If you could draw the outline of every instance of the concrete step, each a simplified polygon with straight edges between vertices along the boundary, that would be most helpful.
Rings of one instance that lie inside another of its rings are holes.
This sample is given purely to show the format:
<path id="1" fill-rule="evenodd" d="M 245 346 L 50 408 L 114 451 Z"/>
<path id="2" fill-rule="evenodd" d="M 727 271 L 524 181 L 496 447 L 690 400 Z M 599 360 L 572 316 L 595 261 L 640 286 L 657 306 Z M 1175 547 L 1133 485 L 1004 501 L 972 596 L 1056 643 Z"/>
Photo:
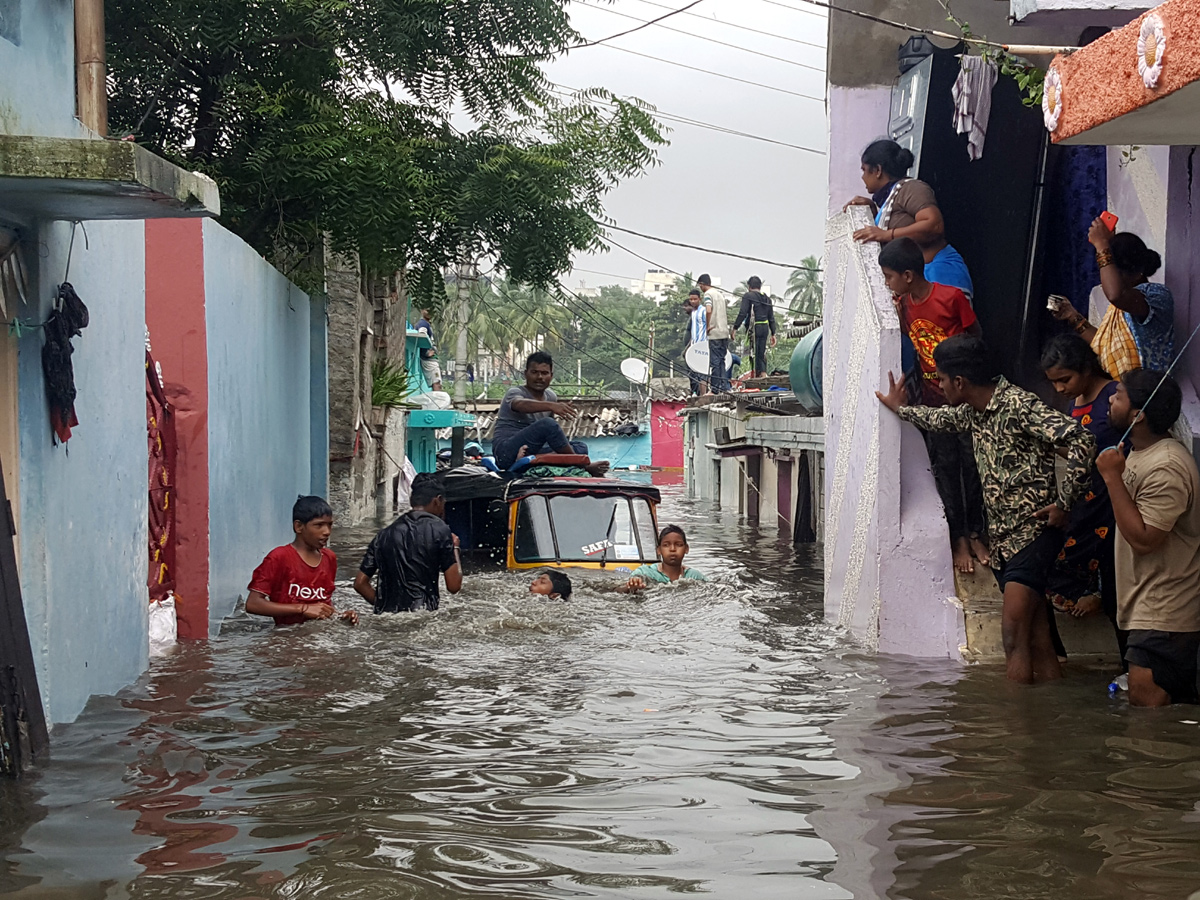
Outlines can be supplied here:
<path id="1" fill-rule="evenodd" d="M 978 566 L 972 575 L 955 574 L 957 596 L 963 605 L 967 640 L 966 660 L 974 662 L 996 662 L 1004 660 L 1002 636 L 1002 597 L 993 574 L 985 567 Z M 1112 627 L 1108 619 L 1102 615 L 1079 619 L 1056 613 L 1056 622 L 1069 658 L 1078 661 L 1088 660 L 1119 664 L 1119 655 Z"/>

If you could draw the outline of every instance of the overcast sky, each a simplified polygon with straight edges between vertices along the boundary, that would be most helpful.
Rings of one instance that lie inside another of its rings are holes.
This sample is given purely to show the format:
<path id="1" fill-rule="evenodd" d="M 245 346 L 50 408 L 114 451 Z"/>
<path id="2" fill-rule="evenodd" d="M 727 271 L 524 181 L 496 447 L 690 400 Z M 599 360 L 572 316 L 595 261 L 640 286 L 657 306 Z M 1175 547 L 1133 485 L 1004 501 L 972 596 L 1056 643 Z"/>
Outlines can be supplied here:
<path id="1" fill-rule="evenodd" d="M 668 60 L 823 99 L 826 27 L 824 13 L 797 0 L 706 0 L 689 11 L 611 43 L 654 58 L 644 58 L 603 45 L 578 50 L 546 67 L 551 80 L 571 88 L 604 87 L 619 95 L 639 97 L 663 112 L 824 151 L 827 137 L 824 103 L 669 65 Z M 642 177 L 624 183 L 607 196 L 606 208 L 617 224 L 644 233 L 706 247 L 796 264 L 805 256 L 822 254 L 827 169 L 826 156 L 668 121 L 671 145 L 660 150 L 661 164 Z M 710 273 L 730 289 L 756 273 L 781 296 L 790 270 L 694 251 L 616 233 L 615 240 L 671 270 Z M 614 0 L 610 2 L 576 1 L 569 7 L 576 29 L 590 41 L 638 26 L 629 16 L 648 21 L 684 4 L 682 0 Z M 648 263 L 616 247 L 608 254 L 579 256 L 568 286 L 622 284 L 643 277 Z M 737 47 L 721 46 L 700 38 L 711 38 Z M 733 25 L 768 33 L 757 35 Z"/>

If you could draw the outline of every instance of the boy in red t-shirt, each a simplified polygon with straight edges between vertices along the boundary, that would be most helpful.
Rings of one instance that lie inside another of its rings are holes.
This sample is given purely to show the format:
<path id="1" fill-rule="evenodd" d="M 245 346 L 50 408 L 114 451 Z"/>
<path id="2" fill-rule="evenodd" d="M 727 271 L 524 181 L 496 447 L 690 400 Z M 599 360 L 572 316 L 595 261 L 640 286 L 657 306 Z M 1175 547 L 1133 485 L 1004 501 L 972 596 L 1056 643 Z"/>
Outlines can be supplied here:
<path id="1" fill-rule="evenodd" d="M 924 256 L 919 246 L 910 238 L 897 238 L 882 249 L 879 260 L 887 286 L 891 291 L 901 326 L 915 348 L 922 395 L 909 401 L 932 407 L 944 406 L 947 401 L 937 381 L 933 350 L 946 338 L 963 333 L 980 336 L 981 328 L 969 300 L 959 288 L 930 282 L 924 276 Z M 989 564 L 990 556 L 984 536 L 985 529 L 982 492 L 969 432 L 946 434 L 924 433 L 934 477 L 945 511 L 950 533 L 954 566 L 962 573 L 973 573 L 975 559 L 985 565 Z"/>
<path id="2" fill-rule="evenodd" d="M 277 626 L 297 624 L 310 619 L 327 619 L 335 614 L 332 602 L 337 565 L 336 555 L 326 547 L 332 530 L 333 514 L 329 505 L 323 498 L 315 496 L 300 496 L 294 505 L 292 514 L 295 539 L 291 544 L 280 546 L 271 551 L 253 573 L 245 608 L 247 613 L 273 617 Z M 357 624 L 357 612 L 351 608 L 337 616 L 352 625 Z"/>

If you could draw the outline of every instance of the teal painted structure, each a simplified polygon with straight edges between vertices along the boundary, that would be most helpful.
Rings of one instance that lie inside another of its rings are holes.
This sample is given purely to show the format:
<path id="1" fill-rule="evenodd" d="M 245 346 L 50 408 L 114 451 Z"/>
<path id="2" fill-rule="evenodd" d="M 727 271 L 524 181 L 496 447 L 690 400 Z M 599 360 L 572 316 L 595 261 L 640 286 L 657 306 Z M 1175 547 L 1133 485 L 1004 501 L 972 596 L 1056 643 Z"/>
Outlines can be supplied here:
<path id="1" fill-rule="evenodd" d="M 405 364 L 408 375 L 408 385 L 410 394 L 414 395 L 432 392 L 432 385 L 426 380 L 421 366 L 419 353 L 421 349 L 432 349 L 432 342 L 428 336 L 421 332 L 415 331 L 411 327 L 406 331 L 405 354 Z"/>
<path id="2" fill-rule="evenodd" d="M 808 409 L 815 411 L 821 410 L 823 405 L 823 351 L 822 328 L 818 327 L 802 338 L 793 351 L 789 368 L 790 383 L 797 400 Z"/>
<path id="3" fill-rule="evenodd" d="M 411 410 L 408 417 L 406 454 L 418 473 L 436 471 L 439 443 L 436 437 L 436 429 L 459 427 L 470 428 L 475 425 L 475 416 L 458 410 L 422 410 Z M 445 446 L 449 446 L 449 442 L 443 442 Z"/>
<path id="4" fill-rule="evenodd" d="M 314 492 L 314 459 L 327 448 L 327 436 L 314 446 L 313 408 L 326 409 L 326 393 L 311 371 L 311 359 L 324 357 L 324 347 L 313 347 L 312 312 L 323 322 L 324 304 L 312 301 L 244 242 L 212 220 L 204 221 L 206 309 L 209 385 L 210 631 L 215 631 L 245 593 L 252 571 L 269 550 L 292 539 L 290 512 L 298 495 Z"/>

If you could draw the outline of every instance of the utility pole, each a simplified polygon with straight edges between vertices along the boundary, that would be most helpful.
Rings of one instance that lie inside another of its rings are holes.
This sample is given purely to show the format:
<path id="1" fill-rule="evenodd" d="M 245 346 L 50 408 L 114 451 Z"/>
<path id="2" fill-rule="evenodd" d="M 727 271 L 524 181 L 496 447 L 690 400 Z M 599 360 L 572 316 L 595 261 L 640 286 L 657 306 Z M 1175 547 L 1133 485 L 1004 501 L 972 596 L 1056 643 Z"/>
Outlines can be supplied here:
<path id="1" fill-rule="evenodd" d="M 655 323 L 651 321 L 649 331 L 649 337 L 647 357 L 646 361 L 647 367 L 647 386 L 652 373 L 652 362 L 654 349 Z"/>
<path id="2" fill-rule="evenodd" d="M 457 404 L 461 405 L 465 404 L 467 384 L 466 369 L 467 364 L 470 288 L 474 282 L 475 263 L 464 258 L 459 263 L 456 269 L 456 298 L 458 302 L 458 329 L 455 359 L 455 391 L 454 398 Z"/>
<path id="3" fill-rule="evenodd" d="M 577 358 L 577 374 L 578 394 L 582 396 L 582 365 L 581 358 Z"/>

